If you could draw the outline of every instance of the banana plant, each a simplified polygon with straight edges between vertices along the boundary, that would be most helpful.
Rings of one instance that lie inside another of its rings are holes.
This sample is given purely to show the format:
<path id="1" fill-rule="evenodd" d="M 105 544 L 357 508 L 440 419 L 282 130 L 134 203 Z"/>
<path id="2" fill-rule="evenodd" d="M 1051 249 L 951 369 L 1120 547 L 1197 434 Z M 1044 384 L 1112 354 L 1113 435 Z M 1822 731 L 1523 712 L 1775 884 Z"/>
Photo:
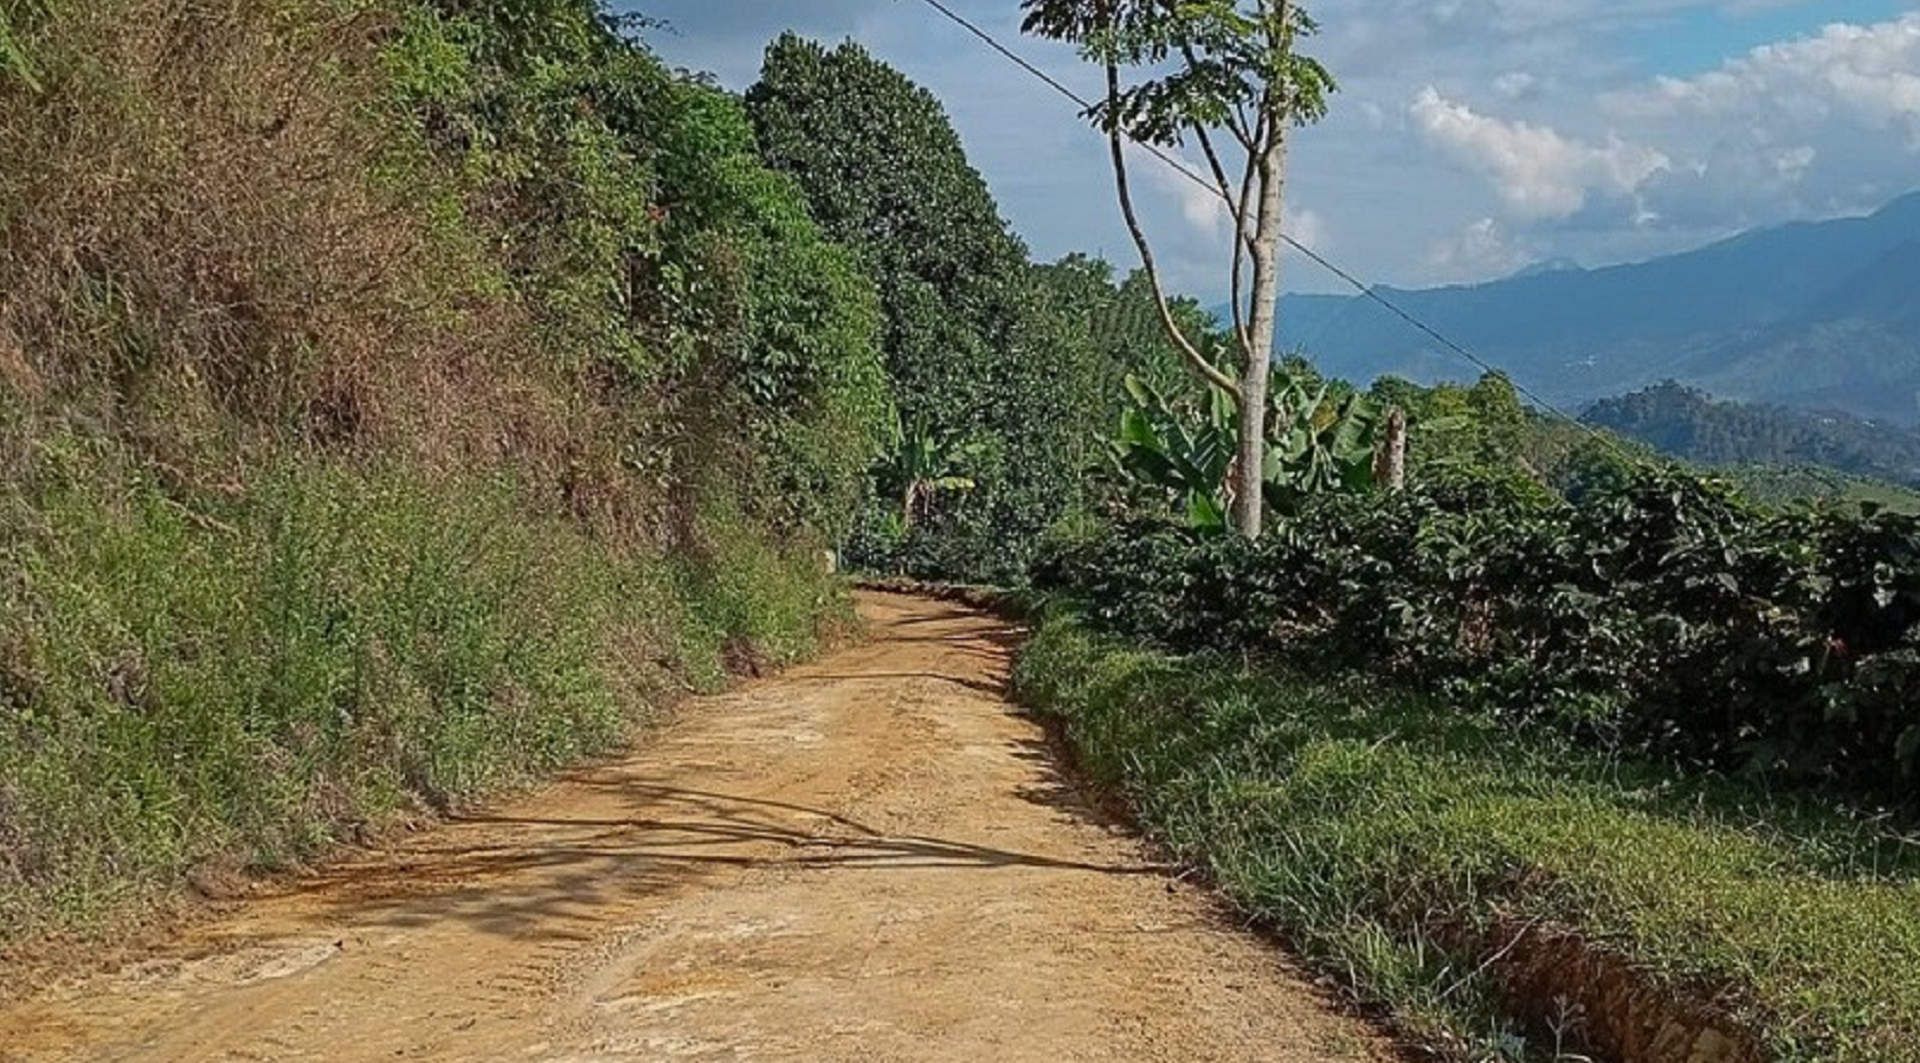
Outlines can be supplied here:
<path id="1" fill-rule="evenodd" d="M 1169 496 L 1191 526 L 1209 532 L 1224 532 L 1228 526 L 1227 481 L 1236 453 L 1237 417 L 1231 397 L 1216 388 L 1207 387 L 1205 404 L 1177 405 L 1161 391 L 1130 373 L 1124 383 L 1132 403 L 1122 413 L 1119 436 L 1108 444 L 1111 462 L 1127 482 Z"/>
<path id="2" fill-rule="evenodd" d="M 916 416 L 911 425 L 904 424 L 896 414 L 891 427 L 888 453 L 877 470 L 883 489 L 900 499 L 899 530 L 903 536 L 919 521 L 931 515 L 934 500 L 940 493 L 964 493 L 976 489 L 978 483 L 963 472 L 968 461 L 979 457 L 984 448 L 979 442 L 963 441 L 956 432 L 934 430 L 924 415 Z"/>
<path id="3" fill-rule="evenodd" d="M 1386 411 L 1367 395 L 1353 390 L 1341 396 L 1332 396 L 1329 384 L 1289 374 L 1274 381 L 1269 427 L 1270 445 L 1263 474 L 1267 503 L 1283 513 L 1295 510 L 1304 498 L 1317 494 L 1366 492 L 1376 487 L 1374 462 Z"/>
<path id="4" fill-rule="evenodd" d="M 1130 374 L 1125 381 L 1131 404 L 1123 412 L 1118 437 L 1109 443 L 1109 461 L 1127 483 L 1166 498 L 1196 531 L 1223 532 L 1228 528 L 1230 474 L 1236 455 L 1238 413 L 1229 395 L 1210 387 L 1202 400 L 1176 401 Z M 1361 393 L 1334 395 L 1326 383 L 1288 374 L 1276 378 L 1268 410 L 1268 447 L 1261 472 L 1267 505 L 1288 513 L 1310 494 L 1365 492 L 1374 489 L 1373 457 L 1384 417 L 1382 407 Z"/>

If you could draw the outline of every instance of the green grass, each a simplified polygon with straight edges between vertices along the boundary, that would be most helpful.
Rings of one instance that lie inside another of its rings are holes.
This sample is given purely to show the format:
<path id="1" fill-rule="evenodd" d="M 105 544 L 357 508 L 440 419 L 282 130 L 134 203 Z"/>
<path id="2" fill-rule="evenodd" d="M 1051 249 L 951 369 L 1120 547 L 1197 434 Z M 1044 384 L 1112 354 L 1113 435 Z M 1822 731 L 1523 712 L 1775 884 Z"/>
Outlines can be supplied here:
<path id="1" fill-rule="evenodd" d="M 1728 988 L 1734 1015 L 1783 1062 L 1880 1063 L 1920 1060 L 1920 849 L 1807 799 L 1768 799 L 1729 781 L 1690 781 L 1519 738 L 1485 720 L 1358 678 L 1314 678 L 1215 659 L 1170 657 L 1105 642 L 1058 612 L 1046 619 L 1016 668 L 1022 696 L 1059 719 L 1088 772 L 1125 793 L 1146 825 L 1175 852 L 1207 869 L 1231 896 L 1428 1043 L 1450 1047 L 1457 1058 L 1555 1058 L 1551 1034 L 1508 1021 L 1496 986 L 1476 971 L 1484 957 L 1461 947 L 1460 929 L 1521 920 L 1571 928 L 1640 964 L 1660 985 Z"/>
<path id="2" fill-rule="evenodd" d="M 243 496 L 183 496 L 122 468 L 105 445 L 60 436 L 42 442 L 33 473 L 0 494 L 0 871 L 0 943 L 48 930 L 88 926 L 129 904 L 176 888 L 184 872 L 211 857 L 267 867 L 310 853 L 359 824 L 405 806 L 445 807 L 608 748 L 679 692 L 722 683 L 727 646 L 776 664 L 810 652 L 818 621 L 844 606 L 810 553 L 781 551 L 724 513 L 703 520 L 704 549 L 673 556 L 609 548 L 568 518 L 538 516 L 511 484 L 306 460 L 258 475 Z"/>

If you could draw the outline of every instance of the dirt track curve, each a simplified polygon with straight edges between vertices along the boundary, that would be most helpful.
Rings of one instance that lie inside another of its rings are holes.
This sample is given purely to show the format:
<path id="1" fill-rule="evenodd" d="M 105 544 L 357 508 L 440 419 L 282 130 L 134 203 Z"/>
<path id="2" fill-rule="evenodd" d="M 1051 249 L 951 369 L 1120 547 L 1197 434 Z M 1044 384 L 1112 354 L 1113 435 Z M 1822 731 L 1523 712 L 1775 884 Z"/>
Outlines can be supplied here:
<path id="1" fill-rule="evenodd" d="M 351 858 L 232 906 L 131 965 L 0 1006 L 0 1061 L 451 1060 L 577 1063 L 620 1060 L 1358 1061 L 1390 1058 L 1366 1026 L 1337 1014 L 1267 946 L 1227 927 L 1202 892 L 1170 880 L 1134 839 L 1103 824 L 1057 771 L 1040 730 L 1002 696 L 1012 629 L 959 606 L 876 593 L 861 600 L 874 640 L 786 674 L 691 704 L 628 758 L 573 773 L 541 791 Z"/>

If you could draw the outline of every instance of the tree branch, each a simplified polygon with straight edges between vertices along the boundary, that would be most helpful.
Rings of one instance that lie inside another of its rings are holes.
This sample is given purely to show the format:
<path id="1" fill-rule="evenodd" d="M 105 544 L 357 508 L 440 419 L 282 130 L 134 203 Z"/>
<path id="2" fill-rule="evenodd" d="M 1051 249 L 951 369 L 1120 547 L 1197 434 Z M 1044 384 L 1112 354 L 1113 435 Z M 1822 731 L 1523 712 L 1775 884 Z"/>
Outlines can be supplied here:
<path id="1" fill-rule="evenodd" d="M 1255 151 L 1257 134 L 1247 117 L 1244 101 L 1236 98 L 1233 105 L 1233 113 L 1225 124 L 1246 151 L 1250 153 Z"/>
<path id="2" fill-rule="evenodd" d="M 1119 77 L 1116 63 L 1109 59 L 1107 66 L 1109 111 L 1108 124 L 1110 155 L 1123 217 L 1142 260 L 1143 267 L 1153 291 L 1162 326 L 1192 370 L 1209 383 L 1238 398 L 1242 395 L 1239 386 L 1208 360 L 1183 333 L 1173 316 L 1152 250 L 1138 217 L 1133 201 L 1124 150 L 1126 135 L 1119 116 L 1111 107 L 1119 96 Z"/>
<path id="3" fill-rule="evenodd" d="M 1237 337 L 1247 358 L 1257 357 L 1255 346 L 1249 330 L 1244 273 L 1248 257 L 1256 253 L 1255 236 L 1249 223 L 1255 212 L 1262 152 L 1257 150 L 1266 137 L 1267 121 L 1264 113 L 1254 129 L 1241 182 L 1240 194 L 1233 208 L 1236 225 L 1236 240 L 1232 264 L 1231 293 Z"/>
<path id="4" fill-rule="evenodd" d="M 1192 129 L 1201 146 L 1204 158 L 1207 162 L 1215 184 L 1215 189 L 1220 196 L 1224 205 L 1231 208 L 1233 201 L 1230 185 L 1220 157 L 1213 144 L 1212 139 L 1204 126 L 1192 125 Z"/>

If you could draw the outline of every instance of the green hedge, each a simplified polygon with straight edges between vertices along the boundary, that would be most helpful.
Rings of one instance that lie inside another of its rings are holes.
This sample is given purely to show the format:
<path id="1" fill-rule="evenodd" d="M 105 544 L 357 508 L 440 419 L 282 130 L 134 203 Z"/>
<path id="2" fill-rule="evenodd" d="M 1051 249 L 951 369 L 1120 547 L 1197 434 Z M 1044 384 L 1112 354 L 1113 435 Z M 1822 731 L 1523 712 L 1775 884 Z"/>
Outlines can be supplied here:
<path id="1" fill-rule="evenodd" d="M 1715 1034 L 1752 1037 L 1778 1063 L 1910 1063 L 1920 1058 L 1920 863 L 1912 846 L 1867 820 L 1722 780 L 1691 780 L 1642 764 L 1580 751 L 1558 736 L 1531 734 L 1372 677 L 1248 665 L 1231 655 L 1171 655 L 1090 631 L 1081 615 L 1052 609 L 1018 659 L 1014 679 L 1023 700 L 1058 722 L 1085 772 L 1125 795 L 1143 825 L 1178 857 L 1203 869 L 1245 911 L 1281 933 L 1298 953 L 1369 1003 L 1390 1008 L 1397 1025 L 1443 1060 L 1690 1059 L 1689 1050 Z M 1633 974 L 1640 994 L 1584 977 L 1583 950 Z M 1687 1036 L 1658 1056 L 1627 1044 L 1672 1022 Z M 1501 928 L 1533 927 L 1524 944 L 1540 951 L 1508 966 Z M 1541 968 L 1572 972 L 1572 979 L 1542 985 Z"/>
<path id="2" fill-rule="evenodd" d="M 1467 704 L 1488 706 L 1515 725 L 1556 727 L 1602 747 L 1706 768 L 1836 784 L 1883 801 L 1911 805 L 1915 768 L 1920 765 L 1920 520 L 1900 515 L 1769 514 L 1753 508 L 1713 481 L 1651 470 L 1565 503 L 1524 481 L 1464 476 L 1391 496 L 1319 499 L 1259 542 L 1202 538 L 1171 528 L 1131 525 L 1058 549 L 1037 568 L 1036 583 L 1086 600 L 1104 627 L 1174 648 L 1276 653 L 1388 674 Z"/>

